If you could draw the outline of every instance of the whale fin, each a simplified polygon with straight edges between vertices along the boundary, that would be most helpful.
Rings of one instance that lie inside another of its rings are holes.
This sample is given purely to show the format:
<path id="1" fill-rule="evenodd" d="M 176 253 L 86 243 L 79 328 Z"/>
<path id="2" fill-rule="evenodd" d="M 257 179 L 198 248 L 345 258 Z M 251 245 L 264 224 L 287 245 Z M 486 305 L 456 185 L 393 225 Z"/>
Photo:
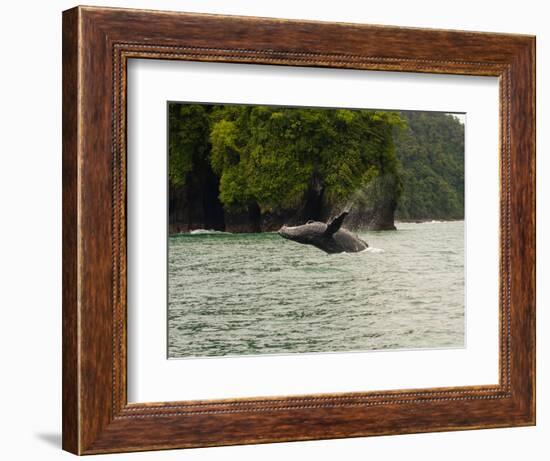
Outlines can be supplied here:
<path id="1" fill-rule="evenodd" d="M 348 211 L 345 211 L 335 218 L 332 221 L 327 224 L 327 228 L 324 233 L 325 236 L 331 236 L 339 230 L 344 220 L 349 213 Z"/>

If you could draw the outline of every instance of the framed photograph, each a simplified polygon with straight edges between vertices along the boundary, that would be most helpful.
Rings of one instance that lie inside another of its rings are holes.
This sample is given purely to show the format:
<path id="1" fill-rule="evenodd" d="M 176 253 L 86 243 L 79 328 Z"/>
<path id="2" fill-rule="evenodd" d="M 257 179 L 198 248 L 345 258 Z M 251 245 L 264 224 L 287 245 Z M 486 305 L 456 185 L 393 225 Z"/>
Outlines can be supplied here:
<path id="1" fill-rule="evenodd" d="M 63 449 L 76 454 L 86 454 L 535 425 L 535 38 L 530 36 L 89 7 L 76 7 L 63 13 Z"/>

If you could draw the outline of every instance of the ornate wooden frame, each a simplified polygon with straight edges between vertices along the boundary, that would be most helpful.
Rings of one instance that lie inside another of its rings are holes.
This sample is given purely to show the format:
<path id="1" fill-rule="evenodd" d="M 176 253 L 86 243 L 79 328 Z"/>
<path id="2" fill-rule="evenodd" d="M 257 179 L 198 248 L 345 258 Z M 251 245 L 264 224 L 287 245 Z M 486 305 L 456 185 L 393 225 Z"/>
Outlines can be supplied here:
<path id="1" fill-rule="evenodd" d="M 531 36 L 418 29 L 379 26 L 86 7 L 79 7 L 63 12 L 63 449 L 78 454 L 83 454 L 361 436 L 528 425 L 535 424 L 535 38 Z M 207 61 L 498 76 L 500 81 L 500 161 L 501 168 L 500 223 L 500 381 L 498 385 L 270 398 L 128 404 L 126 397 L 126 230 L 125 214 L 126 186 L 125 152 L 126 63 L 131 58 Z"/>

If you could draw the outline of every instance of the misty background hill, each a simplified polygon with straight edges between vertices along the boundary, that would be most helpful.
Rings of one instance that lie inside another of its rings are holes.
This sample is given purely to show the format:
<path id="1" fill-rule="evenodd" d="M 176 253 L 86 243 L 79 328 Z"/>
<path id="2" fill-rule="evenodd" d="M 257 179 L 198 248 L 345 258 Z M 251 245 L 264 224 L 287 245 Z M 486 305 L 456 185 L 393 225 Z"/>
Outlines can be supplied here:
<path id="1" fill-rule="evenodd" d="M 432 112 L 398 112 L 407 123 L 407 128 L 395 132 L 394 140 L 397 156 L 401 164 L 400 173 L 403 189 L 396 212 L 396 218 L 414 220 L 431 219 L 444 220 L 464 218 L 464 126 L 457 117 L 448 114 Z"/>

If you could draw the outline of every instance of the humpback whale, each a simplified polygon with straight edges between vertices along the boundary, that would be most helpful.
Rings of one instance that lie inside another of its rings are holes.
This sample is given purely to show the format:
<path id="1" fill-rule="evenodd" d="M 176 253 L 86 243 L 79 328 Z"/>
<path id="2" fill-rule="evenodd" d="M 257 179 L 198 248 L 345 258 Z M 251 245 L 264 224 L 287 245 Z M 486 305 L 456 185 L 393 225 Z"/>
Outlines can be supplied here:
<path id="1" fill-rule="evenodd" d="M 345 229 L 341 228 L 343 222 L 349 213 L 345 211 L 328 223 L 313 221 L 309 221 L 303 225 L 291 227 L 284 225 L 278 232 L 281 237 L 300 243 L 312 245 L 330 254 L 346 252 L 357 252 L 365 250 L 369 245 L 355 234 Z"/>

